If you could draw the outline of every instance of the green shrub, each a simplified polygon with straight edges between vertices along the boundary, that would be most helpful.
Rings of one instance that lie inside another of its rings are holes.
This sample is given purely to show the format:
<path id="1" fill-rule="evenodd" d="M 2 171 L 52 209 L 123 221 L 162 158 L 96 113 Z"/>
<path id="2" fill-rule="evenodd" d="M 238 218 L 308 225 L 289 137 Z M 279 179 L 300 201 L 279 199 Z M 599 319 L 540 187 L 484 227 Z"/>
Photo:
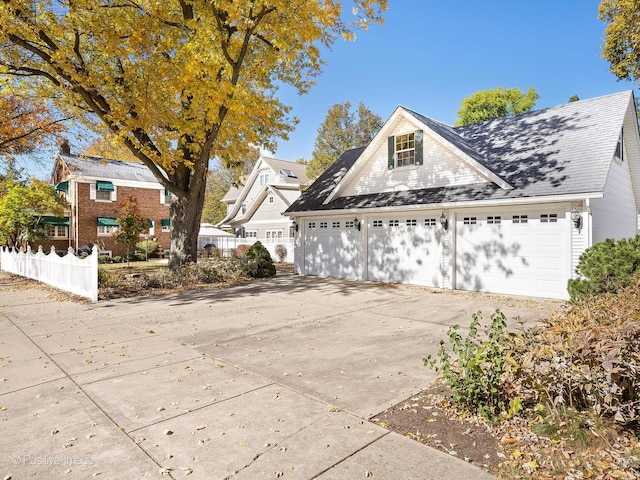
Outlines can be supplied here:
<path id="1" fill-rule="evenodd" d="M 508 334 L 506 330 L 506 318 L 499 309 L 491 317 L 491 323 L 486 329 L 483 338 L 479 334 L 482 317 L 480 312 L 473 314 L 468 335 L 464 337 L 459 333 L 460 325 L 454 325 L 448 329 L 449 349 L 441 339 L 436 357 L 430 355 L 422 360 L 424 364 L 441 374 L 445 384 L 450 387 L 453 402 L 468 410 L 476 412 L 488 419 L 495 420 L 503 413 L 514 413 L 522 407 L 519 400 L 513 396 L 509 385 L 503 378 L 508 370 L 507 362 Z"/>
<path id="2" fill-rule="evenodd" d="M 568 292 L 572 301 L 577 301 L 592 295 L 607 292 L 615 292 L 629 284 L 631 275 L 640 268 L 640 235 L 633 238 L 617 240 L 610 239 L 597 243 L 583 252 L 580 257 L 576 272 L 584 278 L 569 279 L 568 286 Z"/>
<path id="3" fill-rule="evenodd" d="M 155 258 L 158 256 L 159 244 L 157 241 L 151 240 L 143 240 L 136 243 L 135 246 L 135 251 L 140 257 L 144 259 L 147 252 L 149 258 Z M 148 251 L 147 248 L 147 243 L 148 245 Z"/>
<path id="4" fill-rule="evenodd" d="M 104 267 L 99 265 L 98 268 L 98 284 L 99 288 L 109 287 L 113 286 L 115 280 L 114 276 L 110 270 Z"/>
<path id="5" fill-rule="evenodd" d="M 271 277 L 276 275 L 276 269 L 270 254 L 266 248 L 262 245 L 260 241 L 256 241 L 247 251 L 244 256 L 248 275 L 254 278 L 262 278 Z"/>
<path id="6" fill-rule="evenodd" d="M 112 259 L 113 263 L 122 263 L 124 260 L 122 256 L 114 256 Z"/>
<path id="7" fill-rule="evenodd" d="M 98 256 L 98 263 L 101 264 L 106 264 L 113 263 L 113 259 L 108 255 L 107 254 L 103 254 Z"/>

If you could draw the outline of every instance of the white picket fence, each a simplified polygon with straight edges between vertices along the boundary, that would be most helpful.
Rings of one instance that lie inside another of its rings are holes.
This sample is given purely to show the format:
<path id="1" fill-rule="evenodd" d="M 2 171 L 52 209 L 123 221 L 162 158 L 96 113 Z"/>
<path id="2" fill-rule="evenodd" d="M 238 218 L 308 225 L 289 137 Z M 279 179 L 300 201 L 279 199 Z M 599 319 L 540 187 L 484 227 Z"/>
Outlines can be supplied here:
<path id="1" fill-rule="evenodd" d="M 0 254 L 0 269 L 6 272 L 22 276 L 42 282 L 63 290 L 97 301 L 98 297 L 98 248 L 94 245 L 91 254 L 85 257 L 77 257 L 74 253 L 73 248 L 69 247 L 67 254 L 61 258 L 56 252 L 53 246 L 49 254 L 45 254 L 40 246 L 35 254 L 31 251 L 31 247 L 27 247 L 27 251 L 17 251 L 12 248 L 2 247 Z"/>

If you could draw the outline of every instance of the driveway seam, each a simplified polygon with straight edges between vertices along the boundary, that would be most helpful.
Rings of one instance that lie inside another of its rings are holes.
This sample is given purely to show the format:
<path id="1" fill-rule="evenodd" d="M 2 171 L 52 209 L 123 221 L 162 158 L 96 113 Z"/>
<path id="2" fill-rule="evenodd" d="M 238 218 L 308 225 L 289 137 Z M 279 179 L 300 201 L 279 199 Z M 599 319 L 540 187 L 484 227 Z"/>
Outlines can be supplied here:
<path id="1" fill-rule="evenodd" d="M 76 386 L 76 387 L 110 422 L 130 440 L 132 444 L 142 451 L 161 471 L 163 467 L 155 458 L 133 439 L 95 400 L 83 389 L 81 385 L 77 383 L 73 377 L 46 352 L 28 335 L 9 317 L 3 312 L 2 314 L 17 330 L 47 358 L 62 372 L 68 380 Z M 169 478 L 173 478 L 171 474 Z"/>

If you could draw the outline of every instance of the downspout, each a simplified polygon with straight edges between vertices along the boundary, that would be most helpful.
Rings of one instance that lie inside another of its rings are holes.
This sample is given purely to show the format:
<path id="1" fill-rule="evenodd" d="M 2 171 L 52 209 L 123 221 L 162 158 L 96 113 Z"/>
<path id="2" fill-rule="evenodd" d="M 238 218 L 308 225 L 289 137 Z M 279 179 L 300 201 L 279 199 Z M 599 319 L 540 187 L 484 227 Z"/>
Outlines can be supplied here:
<path id="1" fill-rule="evenodd" d="M 75 248 L 77 253 L 79 238 L 78 218 L 79 213 L 78 200 L 78 183 L 77 180 L 74 184 L 74 191 L 75 213 L 74 225 L 75 235 Z"/>

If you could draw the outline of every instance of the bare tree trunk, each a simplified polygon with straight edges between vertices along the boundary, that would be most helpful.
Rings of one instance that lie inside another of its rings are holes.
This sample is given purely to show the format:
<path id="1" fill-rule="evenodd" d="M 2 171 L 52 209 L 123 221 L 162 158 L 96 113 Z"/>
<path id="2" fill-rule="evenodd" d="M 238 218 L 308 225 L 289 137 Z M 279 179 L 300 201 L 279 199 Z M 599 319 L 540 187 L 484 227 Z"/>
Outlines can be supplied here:
<path id="1" fill-rule="evenodd" d="M 201 180 L 192 184 L 186 196 L 176 196 L 171 205 L 171 222 L 172 228 L 169 267 L 170 271 L 175 271 L 183 265 L 193 262 L 197 262 L 197 242 L 203 206 L 206 187 L 206 180 Z"/>

